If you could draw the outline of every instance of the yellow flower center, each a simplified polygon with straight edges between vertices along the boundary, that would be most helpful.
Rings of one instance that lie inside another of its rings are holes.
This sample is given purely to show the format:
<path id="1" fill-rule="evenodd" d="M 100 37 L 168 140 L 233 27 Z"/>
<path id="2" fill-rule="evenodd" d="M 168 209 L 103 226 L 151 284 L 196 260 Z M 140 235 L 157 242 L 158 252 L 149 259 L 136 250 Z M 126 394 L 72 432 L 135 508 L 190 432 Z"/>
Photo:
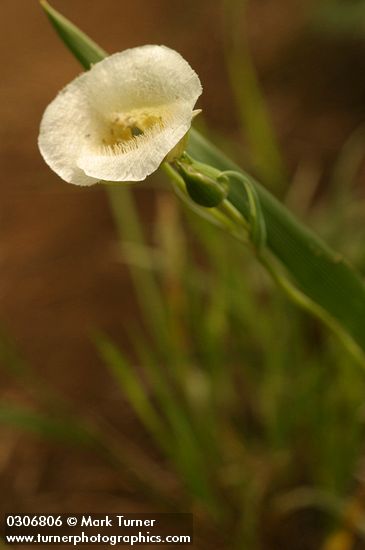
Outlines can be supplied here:
<path id="1" fill-rule="evenodd" d="M 123 113 L 112 113 L 112 114 L 108 121 L 102 140 L 103 145 L 114 148 L 145 134 L 146 131 L 151 129 L 156 126 L 163 126 L 162 116 L 147 110 L 142 109 Z"/>

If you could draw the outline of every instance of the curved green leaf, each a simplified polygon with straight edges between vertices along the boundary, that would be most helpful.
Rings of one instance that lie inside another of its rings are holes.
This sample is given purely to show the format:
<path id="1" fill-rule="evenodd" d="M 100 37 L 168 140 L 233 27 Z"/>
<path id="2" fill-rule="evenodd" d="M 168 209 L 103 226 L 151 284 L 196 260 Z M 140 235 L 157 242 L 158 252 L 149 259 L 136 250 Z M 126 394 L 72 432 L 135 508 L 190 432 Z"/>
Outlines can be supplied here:
<path id="1" fill-rule="evenodd" d="M 286 268 L 299 288 L 345 327 L 360 347 L 365 351 L 365 285 L 359 274 L 337 253 L 332 250 L 318 237 L 300 222 L 276 199 L 256 181 L 256 187 L 265 220 L 267 233 L 267 244 L 272 253 L 279 259 Z M 203 162 L 209 163 L 222 170 L 236 170 L 246 173 L 196 131 L 192 129 L 189 147 L 190 153 Z M 230 188 L 229 199 L 232 203 L 243 215 L 247 217 L 249 205 L 242 194 L 239 183 L 232 182 Z"/>

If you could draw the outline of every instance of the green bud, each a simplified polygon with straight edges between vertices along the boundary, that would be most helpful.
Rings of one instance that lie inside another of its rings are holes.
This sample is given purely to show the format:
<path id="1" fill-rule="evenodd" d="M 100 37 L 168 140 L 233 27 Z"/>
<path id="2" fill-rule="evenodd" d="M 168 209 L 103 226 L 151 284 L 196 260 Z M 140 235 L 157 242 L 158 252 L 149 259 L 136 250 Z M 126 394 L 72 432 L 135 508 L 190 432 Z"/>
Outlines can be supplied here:
<path id="1" fill-rule="evenodd" d="M 184 157 L 175 163 L 176 168 L 185 183 L 187 191 L 191 199 L 198 204 L 205 207 L 216 207 L 227 197 L 229 185 L 229 179 L 218 170 L 208 165 L 196 162 L 187 157 Z"/>

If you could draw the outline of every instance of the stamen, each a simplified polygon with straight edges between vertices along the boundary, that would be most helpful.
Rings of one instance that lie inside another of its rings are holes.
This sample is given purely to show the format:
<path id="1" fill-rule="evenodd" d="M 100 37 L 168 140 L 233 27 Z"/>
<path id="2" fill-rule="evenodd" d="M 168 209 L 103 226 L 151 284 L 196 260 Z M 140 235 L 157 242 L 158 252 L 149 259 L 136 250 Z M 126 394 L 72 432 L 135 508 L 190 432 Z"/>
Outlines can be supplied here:
<path id="1" fill-rule="evenodd" d="M 134 126 L 131 128 L 131 132 L 133 136 L 143 135 L 142 134 L 144 133 L 141 129 L 136 126 Z"/>
<path id="2" fill-rule="evenodd" d="M 127 114 L 115 113 L 114 112 L 107 123 L 106 131 L 101 140 L 102 144 L 113 151 L 119 153 L 126 148 L 128 149 L 130 145 L 136 146 L 138 144 L 133 142 L 139 139 L 152 130 L 157 126 L 160 128 L 164 127 L 162 116 L 143 110 L 136 110 Z"/>

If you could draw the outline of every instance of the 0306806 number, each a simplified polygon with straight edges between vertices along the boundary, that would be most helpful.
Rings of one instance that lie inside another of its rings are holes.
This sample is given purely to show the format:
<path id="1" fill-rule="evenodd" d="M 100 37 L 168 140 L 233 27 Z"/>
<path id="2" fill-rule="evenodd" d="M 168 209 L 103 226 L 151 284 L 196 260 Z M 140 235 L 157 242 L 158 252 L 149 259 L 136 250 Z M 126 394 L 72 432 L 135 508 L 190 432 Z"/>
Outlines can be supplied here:
<path id="1" fill-rule="evenodd" d="M 8 515 L 6 518 L 6 522 L 7 526 L 12 527 L 24 527 L 35 526 L 44 527 L 48 526 L 50 527 L 54 526 L 58 527 L 63 525 L 61 516 L 43 515 L 36 516 L 22 515 Z"/>

